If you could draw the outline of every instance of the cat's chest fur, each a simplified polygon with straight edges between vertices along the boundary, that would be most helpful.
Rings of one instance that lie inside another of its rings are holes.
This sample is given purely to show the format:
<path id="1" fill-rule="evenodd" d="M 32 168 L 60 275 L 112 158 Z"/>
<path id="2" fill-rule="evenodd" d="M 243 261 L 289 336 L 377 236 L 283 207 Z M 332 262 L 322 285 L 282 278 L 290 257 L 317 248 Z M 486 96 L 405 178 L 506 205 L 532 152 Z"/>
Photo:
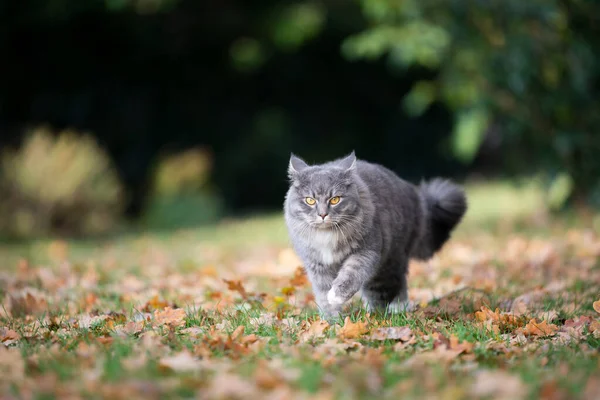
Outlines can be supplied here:
<path id="1" fill-rule="evenodd" d="M 311 250 L 311 257 L 317 262 L 328 266 L 338 264 L 342 261 L 346 254 L 343 249 L 339 244 L 340 237 L 334 232 L 325 230 L 321 231 L 317 231 L 312 235 L 311 240 L 307 243 Z"/>

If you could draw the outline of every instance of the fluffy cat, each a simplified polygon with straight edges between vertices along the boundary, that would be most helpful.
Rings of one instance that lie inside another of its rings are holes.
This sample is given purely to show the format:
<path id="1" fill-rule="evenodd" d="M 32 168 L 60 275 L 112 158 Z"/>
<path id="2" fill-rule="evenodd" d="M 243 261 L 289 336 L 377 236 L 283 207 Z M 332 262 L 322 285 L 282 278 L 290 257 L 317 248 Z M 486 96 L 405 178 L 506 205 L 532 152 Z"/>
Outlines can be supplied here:
<path id="1" fill-rule="evenodd" d="M 398 310 L 407 305 L 407 285 L 406 278 L 409 258 L 425 260 L 433 256 L 449 238 L 452 231 L 462 218 L 467 208 L 466 196 L 461 188 L 447 180 L 437 179 L 416 186 L 399 178 L 394 172 L 382 166 L 358 160 L 353 152 L 345 158 L 318 165 L 310 166 L 292 153 L 289 163 L 288 172 L 291 183 L 284 202 L 285 220 L 294 249 L 301 259 L 312 285 L 320 312 L 327 318 L 335 318 L 341 312 L 343 304 L 352 298 L 359 290 L 368 309 Z"/>

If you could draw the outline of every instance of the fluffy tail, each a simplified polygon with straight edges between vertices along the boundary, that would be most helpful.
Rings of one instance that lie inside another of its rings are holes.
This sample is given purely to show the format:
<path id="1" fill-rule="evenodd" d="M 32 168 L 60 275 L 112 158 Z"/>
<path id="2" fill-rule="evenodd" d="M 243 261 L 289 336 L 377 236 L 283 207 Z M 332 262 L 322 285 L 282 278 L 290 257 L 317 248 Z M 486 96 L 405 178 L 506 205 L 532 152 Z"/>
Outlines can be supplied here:
<path id="1" fill-rule="evenodd" d="M 463 189 L 459 186 L 447 180 L 436 178 L 431 181 L 420 183 L 419 189 L 425 213 L 425 225 L 420 240 L 416 245 L 413 257 L 425 260 L 431 258 L 444 244 L 450 237 L 452 231 L 461 220 L 467 209 L 467 200 Z"/>

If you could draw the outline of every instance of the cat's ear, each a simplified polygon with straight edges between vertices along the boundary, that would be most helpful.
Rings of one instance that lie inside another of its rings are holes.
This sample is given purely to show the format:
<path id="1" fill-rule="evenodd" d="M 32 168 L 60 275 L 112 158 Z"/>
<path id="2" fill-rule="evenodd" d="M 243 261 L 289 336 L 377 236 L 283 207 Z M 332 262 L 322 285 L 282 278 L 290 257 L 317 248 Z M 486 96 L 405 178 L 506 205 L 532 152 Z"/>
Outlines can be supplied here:
<path id="1" fill-rule="evenodd" d="M 356 158 L 355 153 L 353 150 L 350 154 L 341 160 L 340 160 L 338 165 L 343 169 L 346 171 L 350 171 L 355 169 L 356 167 Z"/>
<path id="2" fill-rule="evenodd" d="M 302 171 L 306 168 L 308 167 L 307 163 L 305 162 L 301 159 L 293 154 L 291 154 L 291 155 L 288 167 L 288 174 L 290 178 L 294 178 L 298 173 Z"/>

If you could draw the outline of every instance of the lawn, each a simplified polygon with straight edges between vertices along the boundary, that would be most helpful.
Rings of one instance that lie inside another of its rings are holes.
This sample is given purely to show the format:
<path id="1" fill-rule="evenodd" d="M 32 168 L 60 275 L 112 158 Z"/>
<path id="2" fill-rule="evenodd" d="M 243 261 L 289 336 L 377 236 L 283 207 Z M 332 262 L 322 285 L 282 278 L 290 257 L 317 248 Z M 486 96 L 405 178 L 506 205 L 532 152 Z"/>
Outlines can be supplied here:
<path id="1" fill-rule="evenodd" d="M 197 398 L 284 399 L 385 398 L 596 399 L 600 392 L 600 218 L 597 214 L 551 217 L 544 211 L 541 192 L 531 184 L 516 189 L 505 183 L 469 185 L 471 207 L 463 224 L 442 252 L 429 262 L 410 264 L 410 298 L 417 307 L 416 311 L 392 315 L 366 314 L 356 300 L 346 317 L 332 324 L 319 320 L 307 280 L 289 245 L 281 215 L 259 216 L 191 229 L 123 234 L 109 239 L 63 241 L 55 239 L 0 244 L 0 387 L 4 398 Z"/>

